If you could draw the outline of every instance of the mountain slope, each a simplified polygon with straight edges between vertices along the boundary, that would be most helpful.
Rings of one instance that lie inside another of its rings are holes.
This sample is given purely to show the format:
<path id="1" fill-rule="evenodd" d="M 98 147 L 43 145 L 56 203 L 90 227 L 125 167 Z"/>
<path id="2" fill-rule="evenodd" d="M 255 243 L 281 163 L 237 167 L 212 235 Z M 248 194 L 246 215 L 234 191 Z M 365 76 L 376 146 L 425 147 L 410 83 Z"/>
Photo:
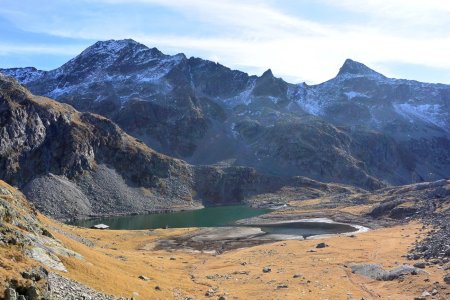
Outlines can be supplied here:
<path id="1" fill-rule="evenodd" d="M 91 216 L 141 213 L 171 209 L 194 208 L 203 204 L 211 205 L 249 201 L 256 196 L 274 192 L 273 197 L 267 196 L 269 203 L 273 198 L 280 199 L 276 194 L 286 187 L 290 187 L 303 195 L 302 197 L 333 192 L 348 192 L 353 189 L 343 186 L 319 183 L 309 179 L 297 177 L 276 177 L 259 174 L 254 169 L 242 167 L 192 166 L 183 161 L 160 154 L 125 133 L 115 124 L 106 118 L 89 113 L 80 113 L 67 104 L 62 104 L 48 98 L 34 96 L 12 79 L 0 74 L 0 178 L 21 188 L 27 196 L 42 212 L 57 218 L 82 218 Z"/>
<path id="2" fill-rule="evenodd" d="M 372 189 L 387 184 L 404 184 L 412 182 L 445 178 L 450 176 L 450 94 L 450 86 L 388 78 L 355 61 L 347 60 L 335 78 L 319 85 L 291 84 L 276 78 L 270 69 L 260 77 L 229 69 L 219 64 L 197 58 L 187 58 L 182 54 L 169 56 L 131 40 L 110 41 L 96 43 L 59 68 L 51 71 L 39 71 L 33 68 L 0 70 L 7 75 L 14 76 L 36 94 L 53 97 L 60 102 L 69 103 L 79 110 L 98 113 L 111 119 L 128 133 L 160 152 L 186 160 L 193 164 L 215 164 L 252 167 L 263 174 L 272 175 L 306 176 L 317 180 L 350 184 Z"/>

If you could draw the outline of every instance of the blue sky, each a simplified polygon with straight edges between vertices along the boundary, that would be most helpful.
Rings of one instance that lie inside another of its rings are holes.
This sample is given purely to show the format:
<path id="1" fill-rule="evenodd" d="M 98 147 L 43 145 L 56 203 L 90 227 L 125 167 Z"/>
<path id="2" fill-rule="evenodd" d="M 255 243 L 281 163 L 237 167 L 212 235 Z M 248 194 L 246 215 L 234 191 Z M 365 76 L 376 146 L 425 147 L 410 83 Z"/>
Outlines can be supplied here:
<path id="1" fill-rule="evenodd" d="M 66 0 L 0 0 L 0 67 L 32 66 L 46 70 L 56 68 L 98 40 L 132 38 L 150 47 L 156 47 L 168 54 L 183 52 L 188 56 L 196 56 L 219 62 L 232 68 L 259 75 L 270 67 L 275 75 L 292 82 L 320 83 L 335 76 L 345 59 L 350 58 L 364 63 L 390 77 L 404 78 L 430 82 L 450 83 L 450 2 L 439 0 L 278 0 L 223 0 L 219 1 L 203 0 Z"/>

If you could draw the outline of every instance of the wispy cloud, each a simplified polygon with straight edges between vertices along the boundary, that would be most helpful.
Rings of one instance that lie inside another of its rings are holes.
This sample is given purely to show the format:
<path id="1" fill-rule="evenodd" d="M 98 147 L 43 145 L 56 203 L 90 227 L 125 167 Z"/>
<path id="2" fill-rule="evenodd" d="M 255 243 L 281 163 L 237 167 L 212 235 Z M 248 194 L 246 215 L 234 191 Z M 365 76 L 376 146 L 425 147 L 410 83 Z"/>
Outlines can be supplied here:
<path id="1" fill-rule="evenodd" d="M 280 1 L 262 0 L 239 1 L 235 0 L 211 1 L 201 0 L 116 0 L 46 1 L 46 5 L 29 0 L 24 0 L 28 5 L 16 5 L 0 8 L 0 14 L 14 20 L 15 24 L 25 30 L 85 41 L 101 40 L 113 38 L 132 38 L 150 46 L 155 46 L 169 53 L 185 52 L 189 55 L 199 56 L 216 60 L 228 66 L 258 73 L 270 68 L 278 75 L 292 81 L 320 82 L 334 76 L 345 58 L 352 57 L 391 75 L 425 80 L 419 72 L 403 74 L 397 69 L 389 68 L 389 63 L 422 65 L 429 70 L 434 68 L 450 70 L 450 62 L 447 58 L 450 48 L 450 19 L 446 17 L 450 11 L 450 2 L 433 0 L 424 1 L 418 0 L 370 0 L 362 2 L 355 0 L 317 0 L 315 3 L 357 16 L 364 16 L 363 21 L 358 18 L 339 23 L 321 22 L 320 16 L 310 20 L 298 10 L 308 10 L 310 0 L 299 0 L 295 9 L 291 10 Z M 52 51 L 52 47 L 39 47 L 36 51 Z M 160 9 L 164 9 L 164 18 L 160 18 Z M 22 9 L 29 5 L 28 11 Z M 428 78 L 435 81 L 440 78 Z"/>
<path id="2" fill-rule="evenodd" d="M 77 46 L 61 45 L 54 46 L 44 45 L 28 45 L 8 44 L 0 43 L 0 55 L 10 55 L 12 54 L 19 55 L 36 53 L 43 54 L 68 55 L 75 55 L 80 53 L 84 48 L 82 45 Z"/>

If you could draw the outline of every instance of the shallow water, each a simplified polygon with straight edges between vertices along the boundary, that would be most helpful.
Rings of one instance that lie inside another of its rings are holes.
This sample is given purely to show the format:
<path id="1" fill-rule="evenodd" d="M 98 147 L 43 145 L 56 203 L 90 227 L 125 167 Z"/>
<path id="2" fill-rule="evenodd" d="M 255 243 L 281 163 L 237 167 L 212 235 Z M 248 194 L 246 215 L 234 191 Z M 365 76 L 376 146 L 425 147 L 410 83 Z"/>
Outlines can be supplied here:
<path id="1" fill-rule="evenodd" d="M 257 226 L 263 231 L 269 234 L 296 235 L 302 235 L 303 237 L 307 237 L 316 235 L 329 234 L 336 234 L 357 231 L 357 228 L 346 224 L 326 223 L 322 222 L 293 222 L 291 223 L 276 224 L 272 224 L 265 226 Z"/>

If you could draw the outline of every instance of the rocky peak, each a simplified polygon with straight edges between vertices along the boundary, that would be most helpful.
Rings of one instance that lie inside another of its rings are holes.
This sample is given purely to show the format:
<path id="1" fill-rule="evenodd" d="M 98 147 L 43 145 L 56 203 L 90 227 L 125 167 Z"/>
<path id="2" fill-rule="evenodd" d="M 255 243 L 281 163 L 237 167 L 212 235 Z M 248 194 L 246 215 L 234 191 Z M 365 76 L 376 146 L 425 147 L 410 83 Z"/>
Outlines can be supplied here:
<path id="1" fill-rule="evenodd" d="M 103 70 L 114 65 L 141 65 L 153 60 L 165 57 L 165 55 L 156 48 L 150 48 L 131 39 L 126 39 L 122 40 L 115 40 L 99 41 L 86 49 L 73 59 L 66 63 L 61 68 L 57 69 L 57 73 L 64 72 L 62 73 L 81 71 L 85 71 L 86 69 L 95 70 Z"/>
<path id="2" fill-rule="evenodd" d="M 97 54 L 117 54 L 126 50 L 128 51 L 133 50 L 144 50 L 149 49 L 148 47 L 135 41 L 131 39 L 125 39 L 123 40 L 115 40 L 99 41 L 94 44 L 83 51 L 81 54 L 82 55 L 90 54 L 88 55 Z M 158 49 L 154 48 L 152 50 L 157 54 L 162 54 Z"/>
<path id="3" fill-rule="evenodd" d="M 351 75 L 370 76 L 382 77 L 384 78 L 385 76 L 371 69 L 362 63 L 350 59 L 346 59 L 346 60 L 343 65 L 340 69 L 338 75 L 338 76 L 347 75 Z"/>
<path id="4" fill-rule="evenodd" d="M 5 75 L 13 77 L 23 84 L 26 84 L 32 81 L 36 78 L 42 75 L 45 72 L 32 67 L 26 67 L 24 68 L 19 68 L 1 69 L 0 72 Z"/>
<path id="5" fill-rule="evenodd" d="M 274 76 L 272 71 L 270 68 L 264 72 L 261 77 L 262 78 L 273 78 Z"/>

